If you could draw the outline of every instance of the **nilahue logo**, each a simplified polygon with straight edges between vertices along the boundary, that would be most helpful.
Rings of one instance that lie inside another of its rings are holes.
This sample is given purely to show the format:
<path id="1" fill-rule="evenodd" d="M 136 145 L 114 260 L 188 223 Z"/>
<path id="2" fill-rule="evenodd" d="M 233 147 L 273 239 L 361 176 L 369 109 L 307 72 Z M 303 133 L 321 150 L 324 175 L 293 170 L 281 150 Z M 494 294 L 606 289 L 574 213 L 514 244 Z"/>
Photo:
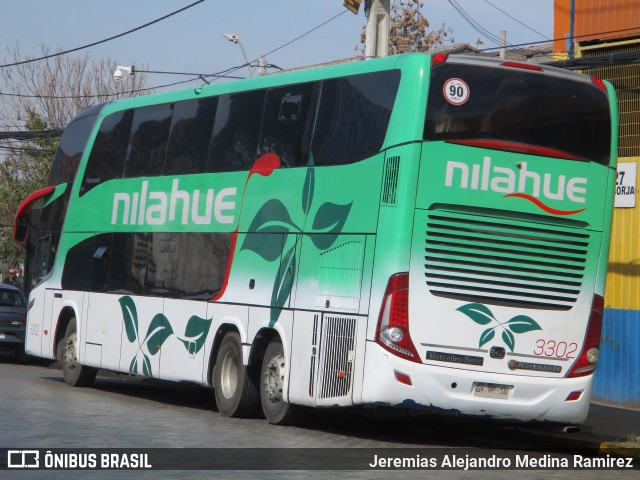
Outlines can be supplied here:
<path id="1" fill-rule="evenodd" d="M 587 178 L 581 177 L 573 177 L 569 178 L 564 175 L 555 175 L 548 173 L 540 173 L 529 169 L 527 162 L 519 162 L 516 169 L 492 165 L 492 157 L 485 156 L 482 163 L 474 163 L 470 164 L 454 161 L 447 161 L 445 180 L 445 186 L 450 187 L 458 186 L 458 188 L 503 193 L 505 197 L 516 197 L 523 198 L 531 202 L 548 213 L 559 215 L 569 215 L 581 212 L 584 208 L 576 210 L 560 210 L 552 208 L 539 199 L 562 201 L 566 200 L 583 205 L 586 201 L 587 189 Z"/>
<path id="2" fill-rule="evenodd" d="M 182 225 L 195 224 L 211 224 L 213 220 L 221 224 L 231 224 L 235 222 L 236 196 L 238 190 L 234 187 L 221 189 L 217 193 L 212 189 L 206 189 L 206 199 L 199 189 L 190 192 L 179 188 L 179 180 L 174 178 L 170 192 L 149 190 L 149 181 L 143 181 L 139 192 L 130 193 L 122 192 L 114 193 L 112 211 L 111 224 L 134 225 L 163 225 L 168 222 L 177 222 Z"/>

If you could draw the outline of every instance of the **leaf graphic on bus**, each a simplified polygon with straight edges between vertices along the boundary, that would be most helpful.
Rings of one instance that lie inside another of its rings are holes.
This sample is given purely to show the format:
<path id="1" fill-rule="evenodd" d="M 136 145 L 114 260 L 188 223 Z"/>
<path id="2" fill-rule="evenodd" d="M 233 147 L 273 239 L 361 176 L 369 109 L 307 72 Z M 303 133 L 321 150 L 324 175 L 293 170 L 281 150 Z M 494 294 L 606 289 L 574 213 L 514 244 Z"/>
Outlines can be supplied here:
<path id="1" fill-rule="evenodd" d="M 543 330 L 540 326 L 536 321 L 529 317 L 524 315 L 520 315 L 515 317 L 514 317 L 507 322 L 507 325 L 512 332 L 517 334 L 524 333 L 536 330 Z"/>
<path id="2" fill-rule="evenodd" d="M 302 201 L 302 209 L 305 214 L 309 212 L 313 200 L 315 184 L 315 171 L 313 167 L 309 167 L 307 170 L 304 184 L 303 188 Z M 310 162 L 313 166 L 313 157 L 311 156 Z"/>
<path id="3" fill-rule="evenodd" d="M 144 375 L 149 377 L 153 377 L 150 359 L 145 355 L 147 354 L 143 354 L 143 373 Z"/>
<path id="4" fill-rule="evenodd" d="M 257 212 L 250 225 L 248 231 L 253 232 L 268 233 L 275 232 L 279 233 L 290 230 L 289 226 L 298 229 L 293 223 L 287 208 L 282 201 L 275 199 L 270 199 Z"/>
<path id="5" fill-rule="evenodd" d="M 502 339 L 512 352 L 514 351 L 515 343 L 515 339 L 513 334 L 508 330 L 504 330 L 502 334 Z"/>
<path id="6" fill-rule="evenodd" d="M 466 315 L 476 323 L 482 325 L 486 325 L 493 321 L 497 321 L 494 316 L 490 309 L 484 305 L 479 303 L 471 303 L 462 306 L 456 309 Z"/>
<path id="7" fill-rule="evenodd" d="M 183 343 L 189 354 L 194 355 L 202 349 L 212 322 L 212 319 L 202 318 L 194 315 L 188 320 L 185 332 L 185 337 L 178 339 Z"/>
<path id="8" fill-rule="evenodd" d="M 298 228 L 292 221 L 286 206 L 280 200 L 272 199 L 265 203 L 259 210 L 249 226 L 249 230 L 241 246 L 240 250 L 250 250 L 257 254 L 265 260 L 271 262 L 279 258 L 282 252 L 283 246 L 283 240 L 282 235 L 270 235 L 273 234 L 285 234 L 290 232 L 292 228 L 298 230 Z M 269 235 L 257 235 L 254 233 L 265 234 Z"/>
<path id="9" fill-rule="evenodd" d="M 160 313 L 155 315 L 148 328 L 146 337 L 147 341 L 146 342 L 148 350 L 151 355 L 155 355 L 160 350 L 159 347 L 163 345 L 167 338 L 173 334 L 173 330 L 167 318 L 162 314 Z"/>
<path id="10" fill-rule="evenodd" d="M 270 326 L 272 327 L 280 317 L 281 309 L 285 304 L 292 290 L 295 274 L 295 243 L 285 255 L 278 270 L 277 279 L 272 292 L 271 305 Z"/>
<path id="11" fill-rule="evenodd" d="M 137 311 L 133 299 L 128 296 L 123 296 L 118 300 L 122 310 L 126 333 L 129 341 L 133 343 L 138 337 L 138 322 Z"/>
<path id="12" fill-rule="evenodd" d="M 479 343 L 479 347 L 481 347 L 490 341 L 495 337 L 495 327 L 487 329 L 483 332 L 480 338 Z"/>
<path id="13" fill-rule="evenodd" d="M 348 204 L 343 205 L 326 202 L 320 206 L 315 216 L 312 227 L 315 233 L 326 233 L 326 235 L 311 235 L 310 237 L 314 244 L 318 249 L 325 250 L 331 247 L 336 240 L 343 228 L 352 206 L 352 202 Z"/>
<path id="14" fill-rule="evenodd" d="M 129 371 L 131 373 L 137 373 L 137 356 L 136 358 L 135 355 L 130 364 Z"/>

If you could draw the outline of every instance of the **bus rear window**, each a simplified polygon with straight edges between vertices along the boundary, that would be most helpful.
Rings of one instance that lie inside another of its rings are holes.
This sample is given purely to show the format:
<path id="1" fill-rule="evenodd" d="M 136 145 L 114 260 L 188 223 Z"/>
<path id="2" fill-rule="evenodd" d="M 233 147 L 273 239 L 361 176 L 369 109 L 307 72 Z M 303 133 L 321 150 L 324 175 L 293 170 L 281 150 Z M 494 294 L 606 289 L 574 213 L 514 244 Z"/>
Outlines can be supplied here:
<path id="1" fill-rule="evenodd" d="M 546 156 L 586 160 L 608 165 L 610 157 L 611 127 L 608 98 L 605 92 L 589 83 L 547 74 L 501 68 L 455 64 L 444 64 L 433 67 L 432 72 L 424 135 L 425 140 L 457 142 L 493 148 L 510 150 Z"/>

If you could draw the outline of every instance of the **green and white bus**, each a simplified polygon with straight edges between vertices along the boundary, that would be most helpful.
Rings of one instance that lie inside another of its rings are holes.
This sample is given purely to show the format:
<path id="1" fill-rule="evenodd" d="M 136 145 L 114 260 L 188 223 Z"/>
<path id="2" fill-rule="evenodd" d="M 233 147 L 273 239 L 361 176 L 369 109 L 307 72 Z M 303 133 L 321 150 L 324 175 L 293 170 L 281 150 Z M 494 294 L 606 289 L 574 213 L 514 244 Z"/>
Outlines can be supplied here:
<path id="1" fill-rule="evenodd" d="M 598 354 L 616 171 L 617 111 L 615 93 L 610 84 L 591 77 L 542 66 L 476 57 L 412 54 L 301 70 L 186 90 L 115 101 L 81 112 L 64 131 L 47 187 L 26 199 L 16 215 L 16 240 L 26 242 L 29 295 L 27 353 L 62 360 L 65 381 L 72 386 L 91 385 L 98 369 L 213 386 L 218 410 L 229 417 L 263 414 L 273 424 L 291 422 L 298 407 L 382 406 L 527 421 L 582 422 L 586 418 Z"/>

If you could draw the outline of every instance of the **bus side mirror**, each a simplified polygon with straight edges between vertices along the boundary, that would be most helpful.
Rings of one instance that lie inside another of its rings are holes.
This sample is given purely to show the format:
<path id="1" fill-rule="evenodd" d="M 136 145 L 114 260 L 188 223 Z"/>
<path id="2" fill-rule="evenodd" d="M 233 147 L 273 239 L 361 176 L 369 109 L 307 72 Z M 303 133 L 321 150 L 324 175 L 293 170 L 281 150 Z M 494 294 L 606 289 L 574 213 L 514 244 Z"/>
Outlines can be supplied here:
<path id="1" fill-rule="evenodd" d="M 32 206 L 36 200 L 48 196 L 54 192 L 55 187 L 49 186 L 35 192 L 28 196 L 21 204 L 18 209 L 14 222 L 14 240 L 19 243 L 23 243 L 26 239 L 30 214 L 31 212 Z"/>
<path id="2" fill-rule="evenodd" d="M 14 240 L 19 243 L 23 243 L 26 239 L 29 215 L 24 215 L 19 218 L 16 218 L 14 225 Z"/>

